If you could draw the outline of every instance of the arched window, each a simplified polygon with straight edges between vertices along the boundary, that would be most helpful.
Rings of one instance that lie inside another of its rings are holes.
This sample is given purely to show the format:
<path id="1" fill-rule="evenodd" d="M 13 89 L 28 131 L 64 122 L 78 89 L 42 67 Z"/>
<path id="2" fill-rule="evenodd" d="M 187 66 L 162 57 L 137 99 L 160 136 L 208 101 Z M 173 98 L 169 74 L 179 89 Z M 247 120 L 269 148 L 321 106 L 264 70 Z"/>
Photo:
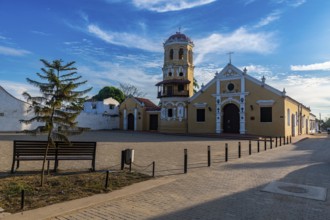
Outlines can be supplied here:
<path id="1" fill-rule="evenodd" d="M 169 72 L 168 75 L 169 76 L 171 77 L 172 76 L 172 72 Z"/>
<path id="2" fill-rule="evenodd" d="M 170 51 L 170 55 L 168 56 L 170 56 L 170 60 L 173 60 L 173 56 L 174 52 L 172 48 Z"/>
<path id="3" fill-rule="evenodd" d="M 179 51 L 179 59 L 182 60 L 183 59 L 183 55 L 184 53 L 183 48 L 180 48 Z"/>

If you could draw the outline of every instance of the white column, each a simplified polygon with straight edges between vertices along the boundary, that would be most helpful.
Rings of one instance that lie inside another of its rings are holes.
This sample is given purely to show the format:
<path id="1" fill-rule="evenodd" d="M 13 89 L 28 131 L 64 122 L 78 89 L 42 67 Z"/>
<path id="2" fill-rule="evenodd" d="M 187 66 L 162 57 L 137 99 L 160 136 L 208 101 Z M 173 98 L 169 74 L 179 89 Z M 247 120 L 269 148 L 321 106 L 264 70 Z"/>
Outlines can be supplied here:
<path id="1" fill-rule="evenodd" d="M 138 130 L 137 129 L 137 108 L 135 108 L 134 111 L 134 131 Z"/>
<path id="2" fill-rule="evenodd" d="M 220 90 L 221 92 L 220 83 L 220 79 L 217 79 L 216 84 L 216 133 L 221 133 L 221 101 Z"/>
<path id="3" fill-rule="evenodd" d="M 124 109 L 124 113 L 122 114 L 124 114 L 123 119 L 123 129 L 126 130 L 127 130 L 127 124 L 128 126 L 127 121 L 127 111 L 128 110 Z"/>
<path id="4" fill-rule="evenodd" d="M 246 130 L 245 129 L 245 102 L 246 104 L 245 99 L 245 79 L 243 75 L 241 78 L 241 87 L 240 104 L 240 134 L 245 134 Z"/>

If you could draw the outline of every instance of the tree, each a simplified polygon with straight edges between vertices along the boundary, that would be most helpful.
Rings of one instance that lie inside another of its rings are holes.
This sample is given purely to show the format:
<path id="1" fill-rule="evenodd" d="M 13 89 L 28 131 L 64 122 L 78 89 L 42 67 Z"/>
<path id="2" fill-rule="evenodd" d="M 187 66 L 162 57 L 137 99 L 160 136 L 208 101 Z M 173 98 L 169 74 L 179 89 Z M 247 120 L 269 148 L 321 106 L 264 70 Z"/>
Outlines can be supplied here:
<path id="1" fill-rule="evenodd" d="M 115 99 L 120 103 L 124 101 L 125 97 L 124 93 L 119 89 L 115 87 L 111 86 L 106 86 L 100 90 L 98 94 L 92 97 L 94 100 L 101 101 L 107 98 L 111 97 Z"/>
<path id="2" fill-rule="evenodd" d="M 146 95 L 146 94 L 133 85 L 126 83 L 122 83 L 124 84 L 120 84 L 120 88 L 124 94 L 126 98 L 127 97 L 129 96 L 138 97 L 142 97 Z"/>
<path id="3" fill-rule="evenodd" d="M 193 80 L 194 93 L 197 93 L 199 88 L 200 88 L 200 87 L 197 80 L 196 79 L 195 77 Z"/>
<path id="4" fill-rule="evenodd" d="M 44 183 L 44 172 L 48 149 L 55 146 L 55 141 L 58 140 L 69 143 L 68 135 L 80 134 L 85 129 L 77 126 L 76 118 L 83 109 L 83 103 L 88 98 L 83 96 L 93 88 L 77 91 L 76 89 L 80 86 L 84 85 L 87 81 L 81 81 L 81 76 L 77 76 L 76 68 L 72 66 L 76 63 L 74 62 L 70 62 L 62 66 L 62 60 L 55 60 L 51 63 L 42 59 L 41 60 L 45 68 L 41 68 L 42 73 L 36 73 L 42 82 L 37 81 L 27 78 L 28 83 L 40 89 L 41 96 L 31 96 L 28 92 L 24 92 L 23 95 L 31 106 L 35 116 L 27 120 L 19 120 L 23 123 L 30 124 L 33 122 L 40 122 L 44 125 L 38 127 L 32 130 L 27 130 L 24 132 L 35 134 L 42 132 L 47 134 L 47 139 L 48 143 L 45 151 L 41 173 L 41 187 Z"/>

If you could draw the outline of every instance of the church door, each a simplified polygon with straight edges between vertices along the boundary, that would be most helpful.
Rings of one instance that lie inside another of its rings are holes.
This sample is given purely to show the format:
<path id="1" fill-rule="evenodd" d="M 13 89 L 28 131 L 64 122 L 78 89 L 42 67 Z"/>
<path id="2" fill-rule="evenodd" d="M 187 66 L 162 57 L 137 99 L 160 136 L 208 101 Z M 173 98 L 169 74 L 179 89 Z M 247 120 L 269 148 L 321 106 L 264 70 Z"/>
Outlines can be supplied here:
<path id="1" fill-rule="evenodd" d="M 239 108 L 234 104 L 227 104 L 223 109 L 224 114 L 223 119 L 223 129 L 225 133 L 239 133 L 239 122 L 240 124 L 239 117 Z"/>
<path id="2" fill-rule="evenodd" d="M 134 116 L 131 112 L 129 115 L 128 113 L 128 128 L 127 126 L 128 130 L 134 130 Z"/>
<path id="3" fill-rule="evenodd" d="M 150 115 L 149 128 L 151 130 L 158 130 L 158 115 Z"/>

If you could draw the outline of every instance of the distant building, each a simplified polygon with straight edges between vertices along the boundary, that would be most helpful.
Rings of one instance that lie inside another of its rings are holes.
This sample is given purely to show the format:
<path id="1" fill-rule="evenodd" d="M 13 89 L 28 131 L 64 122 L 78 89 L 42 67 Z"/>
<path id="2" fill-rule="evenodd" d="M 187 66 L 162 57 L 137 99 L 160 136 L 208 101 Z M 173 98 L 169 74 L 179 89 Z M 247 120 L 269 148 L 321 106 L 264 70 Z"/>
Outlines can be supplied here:
<path id="1" fill-rule="evenodd" d="M 158 121 L 160 108 L 148 99 L 129 96 L 121 103 L 119 108 L 120 110 L 120 128 L 124 130 L 137 130 L 142 131 L 146 130 L 151 131 L 158 131 Z"/>
<path id="2" fill-rule="evenodd" d="M 136 99 L 124 101 L 120 106 L 121 126 L 124 130 L 151 130 L 151 117 L 155 118 L 158 113 L 158 131 L 172 133 L 213 133 L 217 134 L 228 133 L 246 134 L 266 136 L 295 136 L 315 132 L 316 121 L 309 108 L 287 95 L 285 89 L 281 91 L 267 84 L 265 76 L 259 80 L 248 74 L 246 69 L 241 70 L 229 62 L 219 73 L 215 73 L 214 78 L 204 86 L 195 94 L 193 94 L 194 69 L 193 62 L 193 50 L 194 44 L 191 39 L 182 33 L 178 32 L 166 40 L 164 44 L 164 64 L 162 70 L 163 80 L 155 84 L 158 88 L 157 96 L 160 100 L 160 110 L 155 109 L 150 114 L 147 110 L 143 110 L 143 104 Z"/>
<path id="3" fill-rule="evenodd" d="M 28 103 L 23 101 L 16 98 L 10 94 L 3 88 L 0 85 L 0 131 L 17 131 L 28 130 L 36 128 L 38 125 L 38 123 L 33 123 L 28 125 L 23 123 L 20 123 L 20 120 L 25 119 L 29 119 L 33 117 L 34 115 L 33 111 L 30 111 L 32 107 Z"/>

